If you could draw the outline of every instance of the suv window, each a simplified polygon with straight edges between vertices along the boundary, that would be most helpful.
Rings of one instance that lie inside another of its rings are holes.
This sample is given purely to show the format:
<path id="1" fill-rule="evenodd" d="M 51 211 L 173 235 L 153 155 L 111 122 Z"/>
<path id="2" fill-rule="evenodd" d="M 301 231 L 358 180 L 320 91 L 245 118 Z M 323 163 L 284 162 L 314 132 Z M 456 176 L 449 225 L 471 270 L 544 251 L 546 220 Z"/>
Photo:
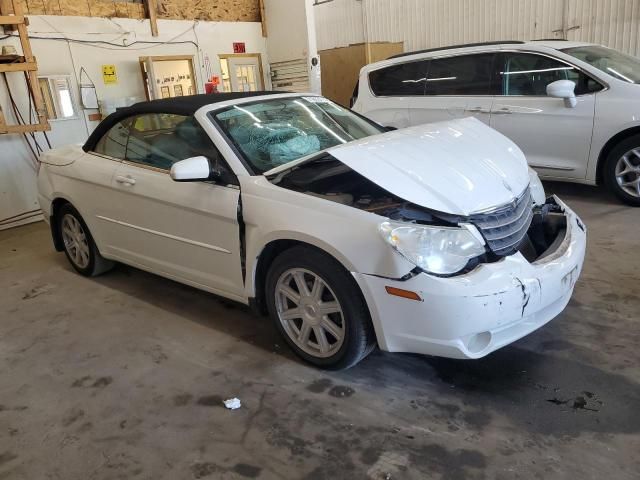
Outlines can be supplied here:
<path id="1" fill-rule="evenodd" d="M 526 53 L 506 53 L 503 57 L 499 74 L 502 87 L 501 95 L 546 96 L 546 88 L 548 84 L 558 80 L 570 80 L 576 83 L 575 95 L 581 95 L 591 93 L 601 90 L 603 86 L 598 82 L 571 65 L 545 56 Z"/>
<path id="2" fill-rule="evenodd" d="M 98 141 L 93 151 L 96 153 L 120 159 L 125 159 L 126 146 L 129 132 L 130 119 L 126 119 L 117 123 Z"/>
<path id="3" fill-rule="evenodd" d="M 369 75 L 369 82 L 373 93 L 377 96 L 420 96 L 424 95 L 426 76 L 428 61 L 414 61 L 391 66 L 373 71 Z"/>
<path id="4" fill-rule="evenodd" d="M 466 95 L 470 96 L 489 95 L 493 93 L 491 87 L 494 53 L 476 54 L 434 59 L 430 61 L 426 83 L 426 95 Z"/>
<path id="5" fill-rule="evenodd" d="M 157 114 L 145 114 L 133 117 L 126 149 L 126 160 L 162 169 L 169 170 L 175 162 L 196 156 L 205 156 L 217 164 L 222 163 L 222 157 L 207 134 L 193 117 L 180 115 L 156 113 Z"/>

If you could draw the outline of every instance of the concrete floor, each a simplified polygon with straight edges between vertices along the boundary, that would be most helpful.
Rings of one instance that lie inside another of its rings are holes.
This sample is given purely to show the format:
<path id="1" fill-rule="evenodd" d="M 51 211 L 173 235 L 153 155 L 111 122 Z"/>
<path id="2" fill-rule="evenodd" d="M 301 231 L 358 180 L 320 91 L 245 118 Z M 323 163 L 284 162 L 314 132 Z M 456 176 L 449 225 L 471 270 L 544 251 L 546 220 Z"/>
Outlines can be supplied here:
<path id="1" fill-rule="evenodd" d="M 375 352 L 357 367 L 340 373 L 318 371 L 299 362 L 288 350 L 268 322 L 254 316 L 245 309 L 202 292 L 124 266 L 93 280 L 75 274 L 62 254 L 53 252 L 47 227 L 42 223 L 0 232 L 0 479 L 187 479 L 191 478 L 422 479 L 638 479 L 640 474 L 640 302 L 637 292 L 640 268 L 638 211 L 624 206 L 599 189 L 550 183 L 547 190 L 558 192 L 580 213 L 590 232 L 587 263 L 568 310 L 540 331 L 482 360 L 465 362 L 410 355 Z M 234 412 L 221 407 L 222 398 L 239 396 L 244 406 Z"/>

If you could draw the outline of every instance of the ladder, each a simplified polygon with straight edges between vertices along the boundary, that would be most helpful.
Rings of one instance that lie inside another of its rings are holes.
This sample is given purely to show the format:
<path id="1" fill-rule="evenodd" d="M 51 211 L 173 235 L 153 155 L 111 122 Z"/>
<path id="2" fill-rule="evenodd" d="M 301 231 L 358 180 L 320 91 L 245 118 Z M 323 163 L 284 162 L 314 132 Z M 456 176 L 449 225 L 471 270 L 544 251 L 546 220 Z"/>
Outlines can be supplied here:
<path id="1" fill-rule="evenodd" d="M 36 112 L 37 123 L 22 125 L 7 124 L 4 116 L 0 107 L 0 134 L 15 133 L 23 133 L 50 130 L 45 107 L 38 81 L 36 60 L 33 55 L 27 31 L 28 19 L 23 15 L 22 8 L 19 2 L 15 0 L 0 0 L 0 26 L 4 26 L 7 32 L 17 30 L 22 50 L 22 55 L 2 55 L 0 49 L 0 74 L 22 72 L 25 77 L 30 98 L 30 103 Z"/>

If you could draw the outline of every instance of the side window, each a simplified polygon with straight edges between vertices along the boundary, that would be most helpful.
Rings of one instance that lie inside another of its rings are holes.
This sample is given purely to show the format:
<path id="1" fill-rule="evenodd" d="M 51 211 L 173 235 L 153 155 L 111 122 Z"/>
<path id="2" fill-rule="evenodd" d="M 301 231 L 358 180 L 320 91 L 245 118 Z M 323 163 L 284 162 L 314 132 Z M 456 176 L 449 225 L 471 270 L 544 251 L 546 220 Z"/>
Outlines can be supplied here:
<path id="1" fill-rule="evenodd" d="M 126 119 L 117 123 L 99 140 L 94 149 L 94 152 L 100 154 L 120 159 L 125 159 L 125 156 L 127 141 L 129 134 L 130 119 Z"/>
<path id="2" fill-rule="evenodd" d="M 504 54 L 504 59 L 500 73 L 502 88 L 502 95 L 533 96 L 546 96 L 546 88 L 548 84 L 558 80 L 573 80 L 576 84 L 575 95 L 597 92 L 603 88 L 599 83 L 569 64 L 544 56 L 525 53 Z"/>
<path id="3" fill-rule="evenodd" d="M 485 54 L 478 54 L 458 56 L 431 60 L 426 81 L 426 95 L 461 95 L 476 96 L 493 94 L 491 86 L 494 55 L 492 52 Z"/>
<path id="4" fill-rule="evenodd" d="M 224 163 L 219 152 L 207 134 L 193 117 L 170 114 L 155 113 L 139 115 L 133 118 L 126 150 L 126 160 L 165 170 L 169 170 L 175 162 L 196 156 L 205 156 L 215 165 L 219 166 Z"/>
<path id="5" fill-rule="evenodd" d="M 420 96 L 424 95 L 426 76 L 428 61 L 415 61 L 391 66 L 374 71 L 369 74 L 369 80 L 372 91 L 376 96 Z"/>

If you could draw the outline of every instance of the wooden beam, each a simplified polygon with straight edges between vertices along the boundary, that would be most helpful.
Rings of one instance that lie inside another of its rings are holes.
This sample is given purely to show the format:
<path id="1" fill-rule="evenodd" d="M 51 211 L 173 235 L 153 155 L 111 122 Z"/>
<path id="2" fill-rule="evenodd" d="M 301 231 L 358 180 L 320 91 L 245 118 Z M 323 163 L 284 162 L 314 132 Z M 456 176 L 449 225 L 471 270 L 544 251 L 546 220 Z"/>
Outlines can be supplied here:
<path id="1" fill-rule="evenodd" d="M 266 19 L 266 12 L 264 0 L 259 0 L 260 14 L 261 21 L 262 35 L 263 37 L 267 37 L 268 35 Z"/>
<path id="2" fill-rule="evenodd" d="M 16 25 L 20 24 L 25 23 L 25 17 L 21 15 L 1 15 L 0 18 L 0 25 Z"/>
<path id="3" fill-rule="evenodd" d="M 43 131 L 49 131 L 50 127 L 48 123 L 40 124 L 16 125 L 12 125 L 0 124 L 0 134 L 10 133 L 23 133 Z"/>
<path id="4" fill-rule="evenodd" d="M 33 71 L 37 70 L 37 64 L 34 62 L 22 62 L 19 63 L 0 64 L 0 72 L 10 72 L 29 71 Z"/>
<path id="5" fill-rule="evenodd" d="M 156 37 L 158 36 L 157 15 L 157 0 L 144 0 L 145 2 L 148 17 L 150 21 L 150 25 L 152 36 Z"/>

